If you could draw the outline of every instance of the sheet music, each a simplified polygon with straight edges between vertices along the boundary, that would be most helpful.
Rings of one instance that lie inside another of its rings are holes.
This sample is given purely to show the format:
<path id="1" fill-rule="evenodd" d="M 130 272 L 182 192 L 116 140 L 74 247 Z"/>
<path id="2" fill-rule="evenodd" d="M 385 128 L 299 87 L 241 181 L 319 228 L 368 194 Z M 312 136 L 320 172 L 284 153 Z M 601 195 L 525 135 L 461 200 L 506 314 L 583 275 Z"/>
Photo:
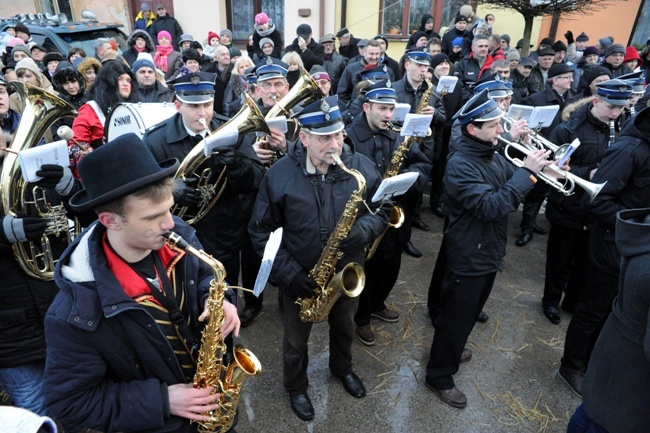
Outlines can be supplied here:
<path id="1" fill-rule="evenodd" d="M 256 279 L 253 291 L 253 293 L 257 298 L 263 292 L 271 272 L 274 261 L 282 241 L 283 228 L 281 227 L 271 233 L 268 240 L 263 254 L 262 263 Z"/>
<path id="2" fill-rule="evenodd" d="M 287 118 L 283 116 L 278 116 L 280 117 L 277 117 L 266 120 L 266 122 L 269 128 L 274 128 L 279 130 L 284 134 L 286 134 L 288 130 L 287 122 Z"/>
<path id="3" fill-rule="evenodd" d="M 529 120 L 535 108 L 536 107 L 524 105 L 512 104 L 509 108 L 507 115 L 508 118 L 514 121 L 522 119 Z"/>
<path id="4" fill-rule="evenodd" d="M 238 130 L 234 127 L 222 130 L 215 134 L 211 136 L 206 136 L 204 140 L 204 153 L 206 157 L 210 157 L 210 156 L 216 149 L 224 147 L 230 147 L 235 146 L 238 140 L 239 136 Z"/>
<path id="5" fill-rule="evenodd" d="M 394 196 L 398 196 L 403 194 L 411 187 L 420 174 L 416 172 L 409 172 L 407 173 L 403 173 L 383 180 L 372 198 L 373 203 L 379 202 L 390 199 Z"/>
<path id="6" fill-rule="evenodd" d="M 408 137 L 413 136 L 422 137 L 426 136 L 433 117 L 433 115 L 425 115 L 421 114 L 409 113 L 406 117 L 400 135 L 404 137 Z"/>
<path id="7" fill-rule="evenodd" d="M 568 148 L 563 155 L 559 163 L 557 164 L 560 168 L 564 166 L 566 162 L 570 157 L 574 151 L 578 148 L 581 143 L 579 139 L 575 138 L 571 143 Z"/>
<path id="8" fill-rule="evenodd" d="M 403 124 L 407 115 L 409 114 L 411 108 L 410 104 L 404 103 L 397 103 L 392 117 L 390 122 L 397 124 Z"/>
<path id="9" fill-rule="evenodd" d="M 446 93 L 451 93 L 453 92 L 458 81 L 458 77 L 454 76 L 443 76 L 438 79 L 439 81 L 435 91 L 439 94 Z"/>
<path id="10" fill-rule="evenodd" d="M 533 129 L 543 127 L 549 127 L 552 123 L 556 115 L 560 108 L 559 105 L 553 105 L 551 106 L 539 106 L 534 109 L 532 114 L 528 122 L 528 128 Z"/>
<path id="11" fill-rule="evenodd" d="M 64 167 L 68 167 L 70 163 L 66 139 L 57 141 L 20 151 L 18 155 L 23 179 L 28 182 L 35 182 L 41 179 L 36 173 L 44 164 L 50 164 L 59 165 Z"/>

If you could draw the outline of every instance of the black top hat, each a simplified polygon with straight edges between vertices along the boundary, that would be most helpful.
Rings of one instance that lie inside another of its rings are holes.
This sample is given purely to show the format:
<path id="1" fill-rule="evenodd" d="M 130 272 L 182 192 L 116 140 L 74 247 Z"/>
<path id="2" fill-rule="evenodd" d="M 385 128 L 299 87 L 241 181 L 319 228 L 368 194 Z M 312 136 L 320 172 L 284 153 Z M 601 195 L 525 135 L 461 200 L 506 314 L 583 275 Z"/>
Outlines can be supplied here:
<path id="1" fill-rule="evenodd" d="M 178 159 L 173 158 L 158 163 L 152 154 L 134 132 L 123 135 L 91 152 L 82 159 L 78 166 L 84 189 L 75 194 L 69 201 L 71 208 L 76 211 L 87 211 L 112 202 L 140 190 L 165 178 L 174 175 L 179 165 Z"/>

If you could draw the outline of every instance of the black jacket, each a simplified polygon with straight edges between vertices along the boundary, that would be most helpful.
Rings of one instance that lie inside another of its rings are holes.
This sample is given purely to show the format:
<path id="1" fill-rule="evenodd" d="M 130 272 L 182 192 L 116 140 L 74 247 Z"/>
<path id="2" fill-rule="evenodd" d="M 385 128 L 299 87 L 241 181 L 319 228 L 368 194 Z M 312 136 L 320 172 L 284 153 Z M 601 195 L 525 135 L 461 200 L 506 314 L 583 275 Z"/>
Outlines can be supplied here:
<path id="1" fill-rule="evenodd" d="M 442 46 L 441 48 L 443 53 L 450 55 L 453 51 L 453 40 L 458 37 L 465 37 L 469 33 L 467 30 L 460 32 L 456 28 L 452 26 L 442 37 Z"/>
<path id="2" fill-rule="evenodd" d="M 140 97 L 140 102 L 156 103 L 167 102 L 172 102 L 174 94 L 170 89 L 164 86 L 156 80 L 153 87 L 149 89 L 146 89 L 142 87 L 139 87 Z"/>
<path id="3" fill-rule="evenodd" d="M 344 47 L 340 46 L 338 51 L 346 60 L 346 62 L 350 60 L 359 55 L 358 43 L 361 39 L 353 37 L 353 35 L 350 35 L 350 41 L 348 45 Z"/>
<path id="4" fill-rule="evenodd" d="M 516 68 L 511 71 L 511 76 L 513 87 L 512 104 L 522 104 L 526 98 L 535 93 L 540 91 L 540 84 L 537 77 L 532 74 L 527 77 L 523 76 Z"/>
<path id="5" fill-rule="evenodd" d="M 179 47 L 180 39 L 183 33 L 183 31 L 180 25 L 176 19 L 172 17 L 168 13 L 163 17 L 157 17 L 153 24 L 147 28 L 147 31 L 156 42 L 157 40 L 157 36 L 160 31 L 165 30 L 169 32 L 172 37 L 172 44 L 175 51 L 180 51 Z"/>
<path id="6" fill-rule="evenodd" d="M 536 106 L 544 106 L 559 105 L 559 109 L 556 114 L 551 125 L 542 129 L 541 132 L 542 136 L 548 137 L 551 133 L 562 121 L 562 113 L 566 105 L 574 103 L 578 98 L 571 90 L 567 91 L 563 99 L 549 84 L 543 91 L 535 93 L 527 97 L 523 102 L 524 105 Z M 535 125 L 529 125 L 529 127 L 534 128 L 537 126 Z"/>
<path id="7" fill-rule="evenodd" d="M 342 55 L 335 51 L 334 50 L 328 60 L 327 55 L 324 55 L 324 59 L 323 66 L 327 72 L 330 77 L 331 83 L 331 92 L 332 94 L 336 93 L 338 86 L 340 80 L 346 67 L 346 59 Z"/>
<path id="8" fill-rule="evenodd" d="M 257 190 L 265 170 L 250 146 L 238 146 L 237 151 L 238 161 L 233 165 L 227 167 L 226 174 L 228 180 L 224 191 L 218 201 L 207 214 L 201 220 L 194 224 L 198 237 L 208 253 L 212 255 L 223 263 L 231 259 L 241 249 L 245 227 L 242 219 L 243 211 L 239 198 L 239 194 L 244 194 Z M 181 162 L 198 143 L 195 138 L 190 136 L 183 124 L 181 114 L 176 114 L 164 122 L 155 126 L 148 130 L 143 138 L 144 142 L 159 162 L 170 158 L 177 158 Z M 217 175 L 222 172 L 224 166 L 207 163 L 213 172 L 213 183 Z M 212 132 L 220 125 L 214 116 L 209 126 Z"/>
<path id="9" fill-rule="evenodd" d="M 324 47 L 313 39 L 307 45 L 305 51 L 301 50 L 298 44 L 298 38 L 295 38 L 292 44 L 287 46 L 285 49 L 285 53 L 291 52 L 295 52 L 299 54 L 303 62 L 304 68 L 309 72 L 314 65 L 323 65 L 324 59 Z"/>
<path id="10" fill-rule="evenodd" d="M 296 145 L 288 155 L 277 162 L 268 170 L 262 181 L 249 226 L 249 232 L 253 246 L 261 257 L 270 233 L 278 228 L 283 227 L 282 243 L 274 261 L 271 278 L 278 281 L 281 292 L 292 282 L 298 272 L 311 270 L 317 262 L 353 191 L 359 188 L 357 180 L 337 166 L 330 166 L 327 174 L 309 173 L 306 162 L 307 156 L 302 145 Z M 363 197 L 371 208 L 377 208 L 370 200 L 382 180 L 371 160 L 355 152 L 345 143 L 341 159 L 346 166 L 357 170 L 365 177 L 366 189 Z M 383 205 L 375 215 L 369 213 L 364 204 L 360 202 L 354 226 L 360 228 L 367 245 L 387 228 L 389 205 Z M 339 270 L 348 263 L 355 262 L 363 266 L 365 261 L 365 252 L 362 247 L 338 260 L 336 269 Z M 321 237 L 321 219 L 325 225 Z"/>
<path id="11" fill-rule="evenodd" d="M 257 24 L 255 24 L 253 34 L 253 54 L 257 54 L 258 58 L 259 57 L 263 56 L 263 52 L 259 44 L 262 38 L 268 38 L 272 40 L 274 44 L 273 52 L 272 52 L 271 56 L 279 59 L 281 57 L 282 53 L 283 42 L 282 37 L 279 31 L 275 25 L 275 23 L 271 23 L 270 27 L 267 30 L 263 31 L 259 29 Z"/>
<path id="12" fill-rule="evenodd" d="M 137 60 L 139 53 L 135 48 L 135 39 L 139 36 L 145 39 L 146 45 L 145 52 L 151 54 L 152 58 L 154 57 L 155 53 L 155 48 L 156 44 L 147 30 L 139 29 L 135 29 L 129 36 L 127 40 L 127 48 L 122 54 L 124 60 L 128 63 L 130 67 L 133 67 L 133 63 Z"/>
<path id="13" fill-rule="evenodd" d="M 231 63 L 226 71 L 223 75 L 223 78 L 218 66 L 218 62 L 214 61 L 208 69 L 207 72 L 215 73 L 216 77 L 214 89 L 215 89 L 214 100 L 214 111 L 219 114 L 224 115 L 224 110 L 223 101 L 226 93 L 226 89 L 230 81 L 234 67 L 234 64 Z"/>
<path id="14" fill-rule="evenodd" d="M 445 190 L 445 204 L 449 222 L 444 234 L 448 268 L 457 275 L 484 275 L 496 272 L 502 269 L 505 254 L 508 228 L 508 214 L 515 211 L 535 184 L 531 179 L 531 172 L 524 168 L 516 168 L 487 143 L 477 141 L 463 134 L 457 149 L 449 158 L 444 176 Z"/>
<path id="15" fill-rule="evenodd" d="M 567 121 L 558 126 L 549 137 L 550 141 L 558 145 L 571 143 L 575 138 L 579 139 L 581 144 L 572 155 L 570 159 L 570 172 L 574 175 L 588 180 L 591 171 L 597 168 L 601 161 L 609 142 L 609 126 L 596 119 L 591 113 L 592 104 L 590 103 L 576 110 Z M 546 210 L 547 219 L 553 223 L 569 228 L 581 230 L 588 230 L 591 226 L 592 220 L 581 204 L 584 192 L 581 188 L 576 187 L 573 195 L 566 196 L 554 189 L 551 190 Z"/>
<path id="16" fill-rule="evenodd" d="M 355 99 L 358 94 L 356 87 L 361 80 L 361 73 L 368 64 L 366 62 L 363 58 L 360 62 L 350 62 L 344 70 L 337 87 L 336 92 L 338 96 L 340 106 L 344 109 Z M 384 63 L 384 69 L 390 78 L 391 82 L 395 82 L 395 77 L 393 71 Z"/>

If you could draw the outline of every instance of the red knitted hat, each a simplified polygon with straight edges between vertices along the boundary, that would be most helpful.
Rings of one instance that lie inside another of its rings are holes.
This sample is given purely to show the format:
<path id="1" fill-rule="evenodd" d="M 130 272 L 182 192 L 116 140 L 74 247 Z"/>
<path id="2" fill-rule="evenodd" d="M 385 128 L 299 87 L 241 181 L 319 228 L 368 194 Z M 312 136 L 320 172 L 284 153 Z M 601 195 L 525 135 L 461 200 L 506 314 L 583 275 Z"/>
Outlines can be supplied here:
<path id="1" fill-rule="evenodd" d="M 218 34 L 214 32 L 210 31 L 209 31 L 207 40 L 209 45 L 210 43 L 210 42 L 213 38 L 217 38 L 220 42 L 220 38 Z"/>

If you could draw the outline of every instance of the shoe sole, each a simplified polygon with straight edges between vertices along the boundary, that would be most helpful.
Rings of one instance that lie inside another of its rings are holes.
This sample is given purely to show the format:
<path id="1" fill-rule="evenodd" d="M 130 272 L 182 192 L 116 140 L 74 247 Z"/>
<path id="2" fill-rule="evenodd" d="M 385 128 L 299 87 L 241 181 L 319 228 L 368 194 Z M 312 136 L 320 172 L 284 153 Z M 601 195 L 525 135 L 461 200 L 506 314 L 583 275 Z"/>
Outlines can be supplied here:
<path id="1" fill-rule="evenodd" d="M 458 404 L 446 399 L 440 394 L 438 390 L 433 387 L 425 380 L 425 384 L 427 388 L 433 392 L 442 402 L 450 406 L 457 408 L 462 409 L 466 408 L 467 404 L 466 402 L 463 404 Z"/>
<path id="2" fill-rule="evenodd" d="M 470 355 L 466 358 L 462 358 L 461 356 L 459 363 L 461 364 L 469 362 L 472 359 L 473 355 L 471 352 Z"/>
<path id="3" fill-rule="evenodd" d="M 360 342 L 364 345 L 367 346 L 371 346 L 375 345 L 376 341 L 374 340 L 370 341 L 364 340 L 357 334 L 357 337 Z"/>
<path id="4" fill-rule="evenodd" d="M 375 318 L 382 321 L 389 323 L 395 323 L 399 321 L 399 315 L 397 318 L 393 319 L 389 319 L 383 316 L 379 315 L 375 313 L 371 313 L 371 317 Z"/>
<path id="5" fill-rule="evenodd" d="M 569 382 L 569 381 L 564 378 L 560 373 L 559 368 L 556 372 L 556 376 L 560 378 L 569 388 L 575 395 L 581 398 L 583 397 Z"/>

